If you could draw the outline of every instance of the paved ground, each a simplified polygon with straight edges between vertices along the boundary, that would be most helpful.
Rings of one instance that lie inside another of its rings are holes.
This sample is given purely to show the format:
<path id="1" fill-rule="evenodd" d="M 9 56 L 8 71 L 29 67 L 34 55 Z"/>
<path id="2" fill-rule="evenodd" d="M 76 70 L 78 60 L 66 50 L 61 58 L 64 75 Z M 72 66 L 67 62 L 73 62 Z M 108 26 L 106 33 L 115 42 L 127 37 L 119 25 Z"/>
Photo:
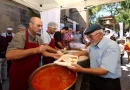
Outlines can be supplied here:
<path id="1" fill-rule="evenodd" d="M 121 84 L 122 90 L 130 90 L 130 63 L 128 63 L 128 60 L 126 55 L 124 58 L 124 62 L 122 66 L 121 65 L 122 71 Z M 8 90 L 8 80 L 6 81 L 4 81 L 3 84 L 3 90 Z M 88 89 L 83 89 L 86 90 L 90 90 Z M 87 86 L 88 86 L 88 85 L 87 84 Z"/>
<path id="2" fill-rule="evenodd" d="M 126 58 L 124 58 L 124 62 L 122 66 L 121 65 L 122 71 L 121 84 L 122 90 L 130 90 L 130 63 L 128 63 L 128 59 Z"/>

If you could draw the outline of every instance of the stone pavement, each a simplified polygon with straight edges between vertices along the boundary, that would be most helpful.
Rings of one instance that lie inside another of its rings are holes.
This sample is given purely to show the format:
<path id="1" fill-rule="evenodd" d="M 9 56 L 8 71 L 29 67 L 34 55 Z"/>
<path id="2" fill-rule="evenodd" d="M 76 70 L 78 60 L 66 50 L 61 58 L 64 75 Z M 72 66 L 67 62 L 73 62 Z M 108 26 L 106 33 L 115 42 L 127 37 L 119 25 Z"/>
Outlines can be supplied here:
<path id="1" fill-rule="evenodd" d="M 128 63 L 128 58 L 124 58 L 124 61 L 122 67 L 121 65 L 122 71 L 122 76 L 120 80 L 121 80 L 121 84 L 122 90 L 130 90 L 130 63 Z"/>

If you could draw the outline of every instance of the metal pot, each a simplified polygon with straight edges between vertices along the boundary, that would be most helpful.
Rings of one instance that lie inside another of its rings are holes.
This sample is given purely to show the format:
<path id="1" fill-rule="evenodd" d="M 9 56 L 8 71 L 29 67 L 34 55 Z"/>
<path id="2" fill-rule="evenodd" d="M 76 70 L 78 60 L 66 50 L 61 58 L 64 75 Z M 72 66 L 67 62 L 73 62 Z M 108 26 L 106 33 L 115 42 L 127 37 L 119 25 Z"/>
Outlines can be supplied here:
<path id="1" fill-rule="evenodd" d="M 44 65 L 40 67 L 33 72 L 29 78 L 29 83 L 30 89 L 28 90 L 34 90 L 33 86 L 32 85 L 32 81 L 34 76 L 40 72 L 38 71 L 45 69 L 43 68 L 48 68 L 52 66 L 57 66 L 59 65 L 57 65 L 53 63 L 45 65 Z M 75 72 L 74 71 L 75 77 L 75 78 L 72 84 L 65 88 L 64 90 L 66 90 L 70 88 L 76 81 L 77 77 L 77 73 Z M 69 70 L 72 72 L 72 70 L 68 69 Z M 60 66 L 60 67 L 64 67 L 62 66 Z M 67 68 L 66 66 L 65 68 Z M 51 72 L 50 73 L 51 75 Z M 44 76 L 44 75 L 43 74 L 43 76 Z"/>
<path id="2" fill-rule="evenodd" d="M 82 50 L 67 50 L 63 53 L 66 54 L 71 54 L 80 52 Z"/>

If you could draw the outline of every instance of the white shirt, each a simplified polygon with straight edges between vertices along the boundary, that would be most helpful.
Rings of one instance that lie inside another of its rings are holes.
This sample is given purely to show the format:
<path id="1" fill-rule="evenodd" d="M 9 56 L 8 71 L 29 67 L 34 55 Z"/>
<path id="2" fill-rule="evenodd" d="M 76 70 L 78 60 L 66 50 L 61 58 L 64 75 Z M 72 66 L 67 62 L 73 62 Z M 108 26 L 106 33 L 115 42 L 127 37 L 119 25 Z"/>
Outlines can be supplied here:
<path id="1" fill-rule="evenodd" d="M 111 37 L 111 34 L 109 34 L 107 35 L 103 36 L 109 38 Z"/>
<path id="2" fill-rule="evenodd" d="M 120 44 L 119 45 L 121 52 L 121 54 L 124 54 L 124 45 Z"/>
<path id="3" fill-rule="evenodd" d="M 10 36 L 14 37 L 15 34 L 14 33 L 10 34 L 9 34 L 5 32 L 6 33 L 2 33 L 1 36 L 6 37 L 6 36 Z"/>
<path id="4" fill-rule="evenodd" d="M 45 30 L 42 34 L 41 32 L 41 38 L 43 42 L 43 44 L 49 44 L 51 42 L 51 38 L 53 38 L 53 35 L 51 34 L 49 35 Z"/>
<path id="5" fill-rule="evenodd" d="M 130 36 L 129 32 L 126 32 L 126 37 L 129 37 Z"/>
<path id="6" fill-rule="evenodd" d="M 74 37 L 76 40 L 76 42 L 82 43 L 82 35 L 80 34 L 75 34 Z"/>

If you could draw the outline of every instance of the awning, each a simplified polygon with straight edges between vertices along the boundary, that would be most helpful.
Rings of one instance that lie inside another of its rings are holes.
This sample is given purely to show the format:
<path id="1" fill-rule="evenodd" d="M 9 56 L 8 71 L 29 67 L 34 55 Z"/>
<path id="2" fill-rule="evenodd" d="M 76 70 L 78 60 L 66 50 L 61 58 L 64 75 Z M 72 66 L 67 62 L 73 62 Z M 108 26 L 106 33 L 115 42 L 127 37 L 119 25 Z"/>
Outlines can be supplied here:
<path id="1" fill-rule="evenodd" d="M 113 3 L 122 1 L 126 1 L 124 0 L 12 0 L 14 1 L 21 4 L 31 8 L 35 9 L 39 11 L 42 11 L 54 8 L 59 8 L 63 9 L 72 8 L 84 8 L 89 6 L 93 6 L 109 3 Z"/>

